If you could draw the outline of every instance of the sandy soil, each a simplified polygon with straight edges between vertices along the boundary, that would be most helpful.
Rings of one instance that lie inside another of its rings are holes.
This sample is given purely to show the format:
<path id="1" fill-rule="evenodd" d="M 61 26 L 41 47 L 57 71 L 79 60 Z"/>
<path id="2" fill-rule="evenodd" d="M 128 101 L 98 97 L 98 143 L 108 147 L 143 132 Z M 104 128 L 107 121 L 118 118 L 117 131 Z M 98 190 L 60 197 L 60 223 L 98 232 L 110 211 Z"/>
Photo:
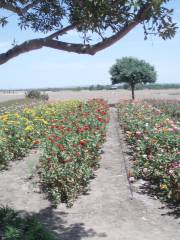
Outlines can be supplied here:
<path id="1" fill-rule="evenodd" d="M 50 99 L 50 100 L 54 101 L 59 100 L 78 99 L 83 100 L 95 98 L 103 98 L 109 102 L 110 103 L 116 103 L 120 100 L 125 99 L 131 99 L 131 92 L 128 90 L 112 90 L 90 91 L 86 90 L 88 91 L 81 90 L 83 91 L 68 91 L 52 92 L 48 92 Z M 139 90 L 135 92 L 135 95 L 136 99 L 144 99 L 148 98 L 157 99 L 173 99 L 180 100 L 180 89 L 171 89 L 169 90 Z M 0 102 L 7 101 L 7 100 L 20 99 L 24 98 L 24 92 L 18 91 L 20 92 L 10 93 L 4 93 L 0 92 Z"/>
<path id="2" fill-rule="evenodd" d="M 118 131 L 119 127 L 116 110 L 111 108 L 111 117 L 107 134 L 107 142 L 104 144 L 100 170 L 99 168 L 96 172 L 96 178 L 91 181 L 89 192 L 85 195 L 79 197 L 72 208 L 68 208 L 64 205 L 60 204 L 57 209 L 53 209 L 49 201 L 45 199 L 43 194 L 39 192 L 36 182 L 35 166 L 38 162 L 39 153 L 32 153 L 21 161 L 12 163 L 12 167 L 8 171 L 0 172 L 0 204 L 7 204 L 16 209 L 22 213 L 36 214 L 43 223 L 56 234 L 57 239 L 66 240 L 83 240 L 87 239 L 96 240 L 150 240 L 154 239 L 161 240 L 179 240 L 180 234 L 179 221 L 173 211 L 165 207 L 158 201 L 146 195 L 135 192 L 132 200 L 131 196 L 130 186 L 127 180 L 126 170 L 125 165 L 128 169 L 127 155 L 123 159 L 123 154 L 126 150 L 121 131 Z"/>
<path id="3" fill-rule="evenodd" d="M 50 100 L 59 100 L 76 99 L 80 99 L 80 100 L 96 98 L 102 98 L 109 102 L 110 103 L 116 103 L 124 99 L 131 99 L 131 92 L 127 90 L 103 90 L 99 91 L 71 91 L 53 92 L 49 92 Z M 136 99 L 145 99 L 149 98 L 156 99 L 173 99 L 180 100 L 180 89 L 172 89 L 170 90 L 140 90 L 135 92 L 135 95 Z"/>
<path id="4" fill-rule="evenodd" d="M 13 92 L 9 93 L 6 93 L 0 92 L 0 102 L 9 101 L 10 100 L 23 99 L 24 97 L 24 92 L 20 91 L 18 92 L 11 93 Z"/>

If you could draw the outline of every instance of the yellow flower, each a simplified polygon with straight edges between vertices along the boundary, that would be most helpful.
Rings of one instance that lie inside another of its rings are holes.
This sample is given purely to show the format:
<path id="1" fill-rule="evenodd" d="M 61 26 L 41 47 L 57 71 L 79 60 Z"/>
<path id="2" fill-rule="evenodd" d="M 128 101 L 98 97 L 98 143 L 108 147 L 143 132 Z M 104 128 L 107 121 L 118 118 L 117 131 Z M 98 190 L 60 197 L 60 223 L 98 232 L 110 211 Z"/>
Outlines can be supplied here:
<path id="1" fill-rule="evenodd" d="M 17 113 L 15 113 L 16 118 L 20 118 L 20 115 Z"/>
<path id="2" fill-rule="evenodd" d="M 165 184 L 160 184 L 160 189 L 163 190 L 168 190 L 168 186 Z"/>
<path id="3" fill-rule="evenodd" d="M 48 123 L 46 120 L 42 119 L 42 121 L 46 126 Z"/>
<path id="4" fill-rule="evenodd" d="M 164 127 L 163 130 L 164 133 L 167 133 L 168 132 L 168 128 Z"/>
<path id="5" fill-rule="evenodd" d="M 25 131 L 33 131 L 34 130 L 33 126 L 27 126 L 25 129 Z"/>
<path id="6" fill-rule="evenodd" d="M 38 117 L 36 117 L 35 120 L 38 121 L 39 121 L 45 124 L 46 126 L 48 123 L 45 119 Z"/>
<path id="7" fill-rule="evenodd" d="M 0 115 L 0 119 L 4 121 L 8 121 L 9 117 L 9 114 L 5 114 L 1 116 Z"/>

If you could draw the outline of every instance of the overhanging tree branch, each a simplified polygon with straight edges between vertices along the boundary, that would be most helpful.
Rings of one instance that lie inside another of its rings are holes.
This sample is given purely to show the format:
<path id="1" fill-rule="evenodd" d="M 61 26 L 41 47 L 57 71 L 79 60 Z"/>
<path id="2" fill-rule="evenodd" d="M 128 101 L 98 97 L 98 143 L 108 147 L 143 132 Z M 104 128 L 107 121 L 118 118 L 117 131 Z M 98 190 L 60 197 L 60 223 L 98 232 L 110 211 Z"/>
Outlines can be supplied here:
<path id="1" fill-rule="evenodd" d="M 70 25 L 64 28 L 59 30 L 52 34 L 47 37 L 46 38 L 46 39 L 50 39 L 57 38 L 59 36 L 61 36 L 65 34 L 69 31 L 74 29 L 78 24 L 74 24 Z"/>
<path id="2" fill-rule="evenodd" d="M 0 3 L 0 8 L 2 8 L 17 14 L 20 15 L 21 15 L 25 14 L 28 10 L 32 8 L 40 2 L 40 0 L 37 0 L 25 6 L 24 8 L 18 7 L 13 6 L 13 4 L 7 3 Z"/>
<path id="3" fill-rule="evenodd" d="M 31 51 L 39 49 L 43 47 L 43 41 L 45 40 L 41 39 L 35 39 L 33 40 L 27 41 L 17 46 L 16 46 L 9 50 L 5 53 L 0 54 L 0 65 L 5 63 L 11 59 L 21 54 Z"/>
<path id="4" fill-rule="evenodd" d="M 16 7 L 9 3 L 0 3 L 0 8 L 2 8 L 6 10 L 10 11 L 19 15 L 23 14 L 22 13 L 22 9 L 18 7 Z"/>
<path id="5" fill-rule="evenodd" d="M 0 64 L 4 64 L 5 63 L 11 59 L 23 53 L 39 49 L 43 47 L 47 47 L 64 51 L 77 53 L 80 54 L 86 54 L 93 55 L 99 51 L 100 51 L 110 46 L 119 40 L 123 37 L 136 26 L 140 22 L 136 21 L 130 24 L 122 30 L 116 34 L 96 44 L 92 45 L 87 45 L 70 43 L 54 40 L 52 38 L 56 33 L 53 34 L 45 38 L 35 39 L 28 41 L 25 42 L 17 46 L 16 46 L 5 53 L 1 54 L 0 55 Z M 66 32 L 68 27 L 70 30 L 72 26 L 68 26 L 64 32 Z M 62 30 L 59 31 L 63 31 L 63 28 Z"/>
<path id="6" fill-rule="evenodd" d="M 124 24 L 124 27 L 113 35 L 107 38 L 105 38 L 101 41 L 95 44 L 90 45 L 88 44 L 83 44 L 69 43 L 57 40 L 54 40 L 54 39 L 79 26 L 77 22 L 70 25 L 46 37 L 37 39 L 32 39 L 14 47 L 8 51 L 4 53 L 0 54 L 0 65 L 5 63 L 11 59 L 19 55 L 30 51 L 39 49 L 43 47 L 47 47 L 59 50 L 81 54 L 86 54 L 93 55 L 102 50 L 112 45 L 117 42 L 121 39 L 140 23 L 149 18 L 149 15 L 148 15 L 151 10 L 153 5 L 152 4 L 145 4 L 139 11 L 136 15 L 133 20 Z M 36 4 L 40 1 L 34 1 L 34 2 L 21 9 L 26 9 L 27 12 L 29 8 L 32 8 L 32 5 Z M 18 9 L 13 6 L 7 6 L 6 4 L 6 9 L 12 7 L 16 9 L 10 9 L 16 11 Z M 1 3 L 0 7 L 2 7 Z"/>
<path id="7" fill-rule="evenodd" d="M 45 39 L 44 44 L 44 46 L 52 48 L 69 52 L 74 52 L 80 54 L 86 54 L 93 55 L 102 50 L 112 45 L 118 41 L 122 38 L 135 27 L 139 24 L 139 21 L 134 21 L 127 26 L 122 29 L 121 31 L 110 37 L 105 39 L 102 41 L 98 43 L 93 45 L 75 44 L 71 43 L 67 43 L 60 41 L 49 39 Z"/>

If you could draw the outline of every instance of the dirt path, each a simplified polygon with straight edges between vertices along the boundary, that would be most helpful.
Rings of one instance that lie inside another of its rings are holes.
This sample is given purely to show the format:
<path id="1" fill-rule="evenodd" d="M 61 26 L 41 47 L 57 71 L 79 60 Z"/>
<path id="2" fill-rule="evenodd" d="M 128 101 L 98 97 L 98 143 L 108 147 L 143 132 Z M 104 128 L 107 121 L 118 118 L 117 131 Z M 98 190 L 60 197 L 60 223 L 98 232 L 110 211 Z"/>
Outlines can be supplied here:
<path id="1" fill-rule="evenodd" d="M 115 109 L 111 108 L 111 119 L 108 130 L 106 143 L 104 144 L 101 165 L 100 169 L 96 171 L 96 178 L 91 182 L 88 194 L 81 196 L 75 203 L 73 207 L 68 209 L 62 204 L 56 209 L 51 208 L 50 204 L 47 200 L 43 199 L 43 195 L 34 191 L 32 183 L 28 179 L 33 171 L 33 164 L 37 163 L 38 155 L 33 154 L 26 158 L 22 161 L 17 163 L 13 163 L 13 167 L 7 172 L 0 173 L 0 203 L 7 204 L 22 212 L 36 213 L 41 220 L 51 229 L 56 233 L 58 239 L 67 240 L 83 240 L 87 239 L 98 240 L 102 239 L 109 240 L 172 240 L 180 240 L 180 222 L 172 216 L 168 216 L 168 209 L 160 209 L 162 206 L 158 200 L 154 200 L 149 197 L 135 193 L 132 201 L 127 179 L 122 152 L 122 146 L 120 145 L 118 127 L 117 114 Z"/>

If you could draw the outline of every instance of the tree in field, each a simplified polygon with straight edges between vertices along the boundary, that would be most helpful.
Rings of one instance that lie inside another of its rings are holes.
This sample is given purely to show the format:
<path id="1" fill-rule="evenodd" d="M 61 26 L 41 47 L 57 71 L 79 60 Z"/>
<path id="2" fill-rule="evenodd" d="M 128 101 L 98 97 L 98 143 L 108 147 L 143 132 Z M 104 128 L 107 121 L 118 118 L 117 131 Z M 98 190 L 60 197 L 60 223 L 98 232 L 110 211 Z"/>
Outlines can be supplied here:
<path id="1" fill-rule="evenodd" d="M 116 63 L 111 67 L 110 71 L 112 84 L 122 83 L 126 83 L 130 86 L 132 93 L 132 99 L 135 99 L 134 92 L 136 84 L 142 83 L 143 84 L 150 83 L 154 83 L 156 80 L 157 75 L 155 70 L 153 66 L 143 60 L 138 60 L 137 58 L 129 57 L 124 57 L 124 58 L 116 60 Z"/>
<path id="2" fill-rule="evenodd" d="M 4 64 L 9 60 L 21 54 L 46 47 L 64 51 L 77 53 L 80 54 L 88 54 L 92 55 L 110 46 L 118 41 L 131 31 L 135 27 L 140 24 L 143 26 L 145 38 L 147 38 L 148 34 L 154 34 L 164 39 L 170 38 L 174 37 L 177 28 L 175 23 L 173 23 L 172 18 L 173 9 L 169 9 L 166 4 L 173 0 L 0 0 L 0 26 L 5 27 L 11 19 L 12 14 L 17 16 L 17 26 L 23 30 L 30 29 L 36 33 L 44 34 L 44 37 L 31 39 L 17 45 L 17 44 L 6 52 L 0 54 L 0 64 Z M 79 43 L 67 42 L 62 41 L 62 36 L 72 30 L 76 31 L 82 36 Z"/>

